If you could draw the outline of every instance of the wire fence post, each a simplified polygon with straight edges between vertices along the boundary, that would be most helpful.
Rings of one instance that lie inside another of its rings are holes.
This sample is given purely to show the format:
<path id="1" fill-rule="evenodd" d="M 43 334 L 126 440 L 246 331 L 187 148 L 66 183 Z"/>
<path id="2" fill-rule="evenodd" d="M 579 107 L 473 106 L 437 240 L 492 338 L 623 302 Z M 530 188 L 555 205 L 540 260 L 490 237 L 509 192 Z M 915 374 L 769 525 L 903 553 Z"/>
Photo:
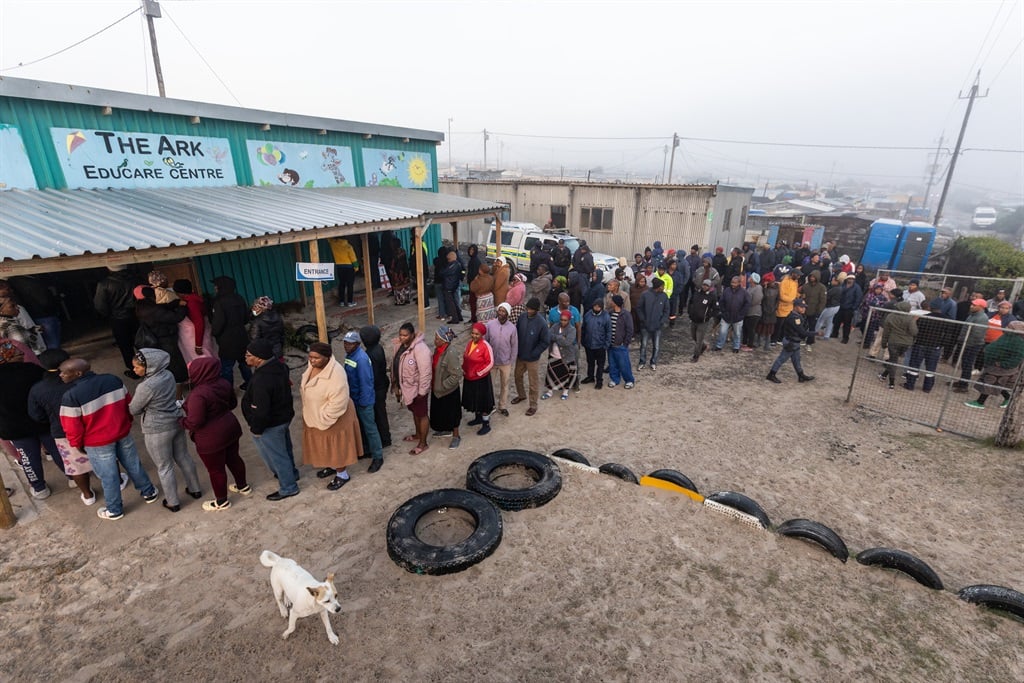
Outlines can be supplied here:
<path id="1" fill-rule="evenodd" d="M 858 344 L 855 363 L 845 402 L 849 403 L 851 399 L 858 372 L 859 366 L 863 355 L 862 351 L 861 344 Z M 871 317 L 875 312 L 874 308 L 868 308 L 868 315 L 864 322 L 865 322 L 864 328 L 865 332 L 869 329 L 871 321 Z"/>

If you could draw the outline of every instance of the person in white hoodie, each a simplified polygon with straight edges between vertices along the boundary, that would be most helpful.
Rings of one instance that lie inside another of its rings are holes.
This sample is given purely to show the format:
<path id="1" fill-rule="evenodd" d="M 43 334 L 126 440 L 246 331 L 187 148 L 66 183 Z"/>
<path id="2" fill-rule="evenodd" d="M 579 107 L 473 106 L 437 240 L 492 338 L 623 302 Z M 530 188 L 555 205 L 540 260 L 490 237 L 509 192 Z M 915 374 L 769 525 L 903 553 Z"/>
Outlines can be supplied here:
<path id="1" fill-rule="evenodd" d="M 181 510 L 174 465 L 178 465 L 185 478 L 185 492 L 197 499 L 201 497 L 200 485 L 195 462 L 188 450 L 185 432 L 178 420 L 184 415 L 180 402 L 175 400 L 176 392 L 176 381 L 169 369 L 170 355 L 161 349 L 143 348 L 136 353 L 133 362 L 133 371 L 143 379 L 137 386 L 129 405 L 131 415 L 141 415 L 141 424 L 146 450 L 156 466 L 165 496 L 162 505 L 173 513 Z"/>

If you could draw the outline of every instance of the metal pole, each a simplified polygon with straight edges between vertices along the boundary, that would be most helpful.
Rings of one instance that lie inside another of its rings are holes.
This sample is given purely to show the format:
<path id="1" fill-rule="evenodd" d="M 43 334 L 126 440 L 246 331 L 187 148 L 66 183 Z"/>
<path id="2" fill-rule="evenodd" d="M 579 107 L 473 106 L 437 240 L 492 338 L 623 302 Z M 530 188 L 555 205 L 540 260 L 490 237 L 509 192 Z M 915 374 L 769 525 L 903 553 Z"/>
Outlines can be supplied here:
<path id="1" fill-rule="evenodd" d="M 151 44 L 151 48 L 158 87 L 159 97 L 166 97 L 165 89 L 158 49 L 154 23 L 153 18 L 160 18 L 162 15 L 157 0 L 143 0 L 143 6 L 147 21 Z"/>
<path id="2" fill-rule="evenodd" d="M 935 179 L 935 175 L 938 165 L 938 161 L 944 139 L 944 133 L 940 138 L 938 145 L 936 149 L 934 161 L 931 165 L 929 180 L 926 187 L 923 204 L 923 208 L 927 209 L 929 203 L 930 191 Z"/>
<path id="3" fill-rule="evenodd" d="M 961 148 L 969 118 L 973 107 L 974 100 L 978 97 L 978 93 L 980 80 L 980 69 L 971 88 L 968 98 L 968 103 L 962 124 L 946 176 L 943 189 L 936 212 L 933 224 L 937 226 L 941 219 L 942 213 Z M 986 90 L 986 95 L 981 97 L 986 97 L 988 93 Z"/>
<path id="4" fill-rule="evenodd" d="M 665 144 L 664 149 L 663 162 L 663 166 L 662 173 L 660 177 L 660 181 L 664 182 L 666 178 L 666 174 L 667 162 L 668 158 L 669 146 Z"/>
<path id="5" fill-rule="evenodd" d="M 452 143 L 451 125 L 453 121 L 453 117 L 448 117 L 448 148 L 449 170 L 449 174 L 451 174 L 453 169 L 452 162 L 452 151 L 451 147 Z"/>
<path id="6" fill-rule="evenodd" d="M 851 399 L 854 385 L 856 380 L 858 369 L 863 354 L 859 348 L 856 356 L 855 363 L 845 403 L 849 403 Z M 864 328 L 865 332 L 870 328 L 871 318 L 874 313 L 874 308 L 869 308 L 867 317 Z"/>
<path id="7" fill-rule="evenodd" d="M 488 166 L 487 163 L 487 142 L 489 138 L 487 131 L 484 128 L 483 133 L 483 154 L 484 152 L 483 161 L 483 171 L 487 171 Z"/>
<path id="8" fill-rule="evenodd" d="M 679 136 L 674 132 L 672 146 L 671 161 L 669 167 L 668 175 L 666 184 L 671 184 L 673 172 L 674 165 L 675 151 L 679 144 Z"/>

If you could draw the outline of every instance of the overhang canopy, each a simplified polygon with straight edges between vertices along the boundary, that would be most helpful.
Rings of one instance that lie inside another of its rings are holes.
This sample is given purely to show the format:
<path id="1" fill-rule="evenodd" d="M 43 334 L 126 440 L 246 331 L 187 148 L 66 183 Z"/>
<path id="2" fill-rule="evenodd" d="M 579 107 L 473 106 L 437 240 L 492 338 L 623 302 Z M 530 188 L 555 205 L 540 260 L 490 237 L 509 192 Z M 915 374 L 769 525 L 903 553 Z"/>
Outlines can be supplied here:
<path id="1" fill-rule="evenodd" d="M 417 190 L 397 188 L 306 188 L 233 186 L 212 188 L 72 190 L 13 190 L 0 193 L 0 276 L 87 268 L 124 263 L 166 260 L 332 237 L 423 226 L 439 220 L 452 221 L 492 215 L 504 208 L 502 204 Z"/>

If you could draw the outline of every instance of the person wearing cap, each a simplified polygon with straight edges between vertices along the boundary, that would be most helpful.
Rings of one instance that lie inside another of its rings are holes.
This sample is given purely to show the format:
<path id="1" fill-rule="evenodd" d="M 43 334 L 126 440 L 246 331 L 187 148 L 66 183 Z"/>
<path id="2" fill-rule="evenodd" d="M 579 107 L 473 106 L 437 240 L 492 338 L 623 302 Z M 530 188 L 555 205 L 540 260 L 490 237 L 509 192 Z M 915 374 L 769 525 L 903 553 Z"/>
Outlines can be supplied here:
<path id="1" fill-rule="evenodd" d="M 581 384 L 595 383 L 595 389 L 601 389 L 603 385 L 603 376 L 607 355 L 611 340 L 611 327 L 610 316 L 605 310 L 604 303 L 599 300 L 594 302 L 591 308 L 584 316 L 582 326 L 582 345 L 586 353 L 587 365 L 587 373 Z"/>
<path id="2" fill-rule="evenodd" d="M 350 481 L 347 467 L 355 463 L 363 448 L 358 418 L 355 409 L 356 396 L 360 395 L 372 405 L 372 373 L 364 353 L 366 372 L 360 373 L 357 368 L 352 368 L 356 381 L 365 383 L 356 387 L 357 394 L 351 393 L 352 387 L 349 381 L 349 367 L 343 368 L 333 356 L 333 349 L 328 343 L 316 342 L 309 345 L 308 362 L 300 380 L 300 390 L 303 424 L 302 451 L 305 462 L 317 469 L 317 478 L 332 478 L 326 488 L 334 492 Z"/>
<path id="3" fill-rule="evenodd" d="M 417 444 L 409 451 L 409 455 L 419 455 L 428 448 L 427 438 L 429 433 L 428 400 L 431 390 L 433 375 L 432 371 L 431 352 L 424 339 L 422 333 L 417 333 L 413 325 L 407 322 L 401 326 L 397 338 L 393 342 L 394 351 L 392 363 L 392 389 L 399 403 L 404 404 L 412 414 L 416 433 L 403 437 L 403 441 Z"/>
<path id="4" fill-rule="evenodd" d="M 485 338 L 486 326 L 479 322 L 472 325 L 469 340 L 464 350 L 461 371 L 463 377 L 462 400 L 461 404 L 463 409 L 474 414 L 474 419 L 467 422 L 468 426 L 481 426 L 477 433 L 482 436 L 491 432 L 490 415 L 494 410 L 493 387 L 490 374 L 494 364 L 494 356 L 492 348 Z"/>
<path id="5" fill-rule="evenodd" d="M 718 314 L 718 298 L 713 286 L 713 280 L 709 278 L 703 281 L 700 290 L 692 297 L 688 310 L 690 321 L 690 331 L 694 346 L 691 362 L 697 362 L 702 354 L 708 350 L 709 346 L 706 340 L 708 323 Z"/>
<path id="6" fill-rule="evenodd" d="M 989 396 L 1001 394 L 1003 399 L 1000 408 L 1008 408 L 1010 404 L 1011 391 L 1016 384 L 1024 361 L 1024 321 L 1013 321 L 1008 324 L 1007 332 L 985 349 L 984 356 L 984 367 L 976 385 L 979 395 L 975 401 L 964 402 L 965 406 L 977 409 L 983 409 Z"/>
<path id="7" fill-rule="evenodd" d="M 278 480 L 278 490 L 266 496 L 269 501 L 279 501 L 296 495 L 300 492 L 297 483 L 299 474 L 295 465 L 293 448 L 289 428 L 294 415 L 293 400 L 288 368 L 280 362 L 270 338 L 255 338 L 247 346 L 245 358 L 253 373 L 241 401 L 242 414 L 248 425 L 260 457 Z"/>
<path id="8" fill-rule="evenodd" d="M 917 318 L 917 333 L 911 346 L 905 382 L 902 387 L 913 392 L 920 374 L 920 367 L 923 363 L 925 367 L 925 375 L 922 387 L 923 393 L 929 393 L 934 385 L 936 371 L 943 347 L 947 345 L 950 334 L 953 330 L 952 325 L 942 314 L 938 298 L 930 303 L 929 313 Z"/>
<path id="9" fill-rule="evenodd" d="M 285 329 L 283 319 L 278 311 L 273 308 L 274 302 L 269 296 L 260 296 L 254 300 L 251 309 L 251 323 L 249 332 L 250 340 L 265 340 L 270 343 L 275 358 L 281 358 L 283 353 Z"/>
<path id="10" fill-rule="evenodd" d="M 760 283 L 762 277 L 756 272 L 751 272 L 748 277 L 746 290 L 750 301 L 749 307 L 743 322 L 743 328 L 741 351 L 752 352 L 757 345 L 757 327 L 761 318 L 764 290 Z"/>
<path id="11" fill-rule="evenodd" d="M 1006 289 L 998 289 L 993 298 L 987 300 L 987 312 L 990 314 L 995 314 L 998 310 L 1001 303 L 1007 300 Z"/>
<path id="12" fill-rule="evenodd" d="M 539 360 L 550 343 L 550 333 L 543 317 L 539 315 L 541 301 L 535 297 L 526 302 L 526 316 L 520 316 L 517 324 L 518 344 L 514 378 L 517 396 L 511 400 L 512 406 L 528 399 L 524 383 L 524 375 L 529 374 L 529 406 L 526 412 L 526 416 L 534 416 L 537 411 L 540 391 Z"/>
<path id="13" fill-rule="evenodd" d="M 431 366 L 432 380 L 429 404 L 429 425 L 433 430 L 432 437 L 452 437 L 448 449 L 457 449 L 461 443 L 460 426 L 462 417 L 461 392 L 460 388 L 463 378 L 462 364 L 458 346 L 453 343 L 457 335 L 451 327 L 442 324 L 435 332 Z"/>
<path id="14" fill-rule="evenodd" d="M 146 504 L 155 503 L 159 498 L 159 491 L 152 483 L 142 466 L 131 431 L 132 417 L 128 407 L 130 396 L 122 381 L 114 375 L 92 373 L 89 362 L 82 358 L 71 358 L 60 364 L 60 379 L 71 386 L 61 398 L 60 420 L 70 446 L 87 454 L 93 470 L 101 482 L 106 506 L 96 511 L 99 518 L 112 521 L 121 519 L 124 515 L 120 481 L 119 466 L 123 467 Z"/>
<path id="15" fill-rule="evenodd" d="M 593 255 L 588 244 L 585 240 L 581 240 L 579 247 L 573 254 L 571 260 L 573 269 L 578 270 L 587 280 L 596 270 Z"/>
<path id="16" fill-rule="evenodd" d="M 941 289 L 938 297 L 931 301 L 929 307 L 938 306 L 943 317 L 948 320 L 952 320 L 956 319 L 956 303 L 952 297 L 953 291 L 951 287 L 946 286 Z"/>
<path id="17" fill-rule="evenodd" d="M 500 414 L 507 417 L 509 404 L 509 388 L 512 367 L 516 360 L 518 353 L 518 334 L 516 326 L 510 319 L 512 308 L 506 301 L 497 307 L 497 317 L 486 322 L 485 338 L 491 347 L 494 359 L 494 364 L 491 371 L 492 377 L 492 386 L 496 384 L 498 388 L 498 398 L 497 407 Z"/>
<path id="18" fill-rule="evenodd" d="M 771 367 L 765 379 L 776 384 L 783 383 L 777 376 L 777 372 L 787 360 L 791 361 L 801 383 L 811 381 L 815 378 L 804 373 L 800 358 L 801 342 L 807 339 L 815 333 L 807 327 L 805 314 L 806 308 L 806 303 L 803 299 L 797 298 L 792 301 L 792 310 L 782 323 L 782 349 Z"/>
<path id="19" fill-rule="evenodd" d="M 985 337 L 985 343 L 990 344 L 1000 337 L 1009 323 L 1015 321 L 1016 317 L 1012 313 L 1012 304 L 1005 300 L 1000 302 L 995 313 L 988 313 L 989 319 L 989 327 Z"/>
<path id="20" fill-rule="evenodd" d="M 625 381 L 625 389 L 633 389 L 635 380 L 631 368 L 628 350 L 628 346 L 634 335 L 633 321 L 631 315 L 623 309 L 624 299 L 619 295 L 613 295 L 612 300 L 612 310 L 609 314 L 611 329 L 611 337 L 609 349 L 609 388 L 616 387 L 620 380 Z"/>
<path id="21" fill-rule="evenodd" d="M 344 367 L 351 401 L 355 408 L 362 447 L 358 455 L 368 455 L 371 459 L 371 466 L 374 472 L 378 471 L 383 464 L 382 439 L 377 423 L 375 408 L 377 400 L 377 389 L 374 365 L 366 351 L 361 346 L 361 333 L 355 330 L 348 330 L 343 337 L 343 346 L 345 350 Z"/>
<path id="22" fill-rule="evenodd" d="M 637 312 L 641 336 L 638 369 L 643 370 L 647 365 L 647 348 L 651 344 L 650 369 L 655 372 L 659 357 L 662 333 L 669 320 L 670 312 L 670 302 L 664 290 L 664 278 L 654 277 L 651 282 L 651 286 L 641 295 Z M 664 264 L 658 270 L 664 270 Z"/>
<path id="23" fill-rule="evenodd" d="M 919 288 L 919 279 L 911 279 L 908 284 L 907 288 L 903 294 L 902 300 L 911 304 L 911 311 L 919 311 L 923 309 L 926 301 L 926 296 Z"/>
<path id="24" fill-rule="evenodd" d="M 243 383 L 241 387 L 244 392 L 252 373 L 245 361 L 245 350 L 248 340 L 248 332 L 246 328 L 250 313 L 245 300 L 236 290 L 236 281 L 227 275 L 213 278 L 214 294 L 210 309 L 211 320 L 210 325 L 211 334 L 216 342 L 221 366 L 221 376 L 230 383 L 233 383 L 234 365 L 238 364 Z"/>
<path id="25" fill-rule="evenodd" d="M 572 252 L 565 244 L 564 238 L 560 238 L 555 246 L 551 249 L 551 256 L 553 267 L 553 272 L 557 275 L 567 277 L 572 259 Z"/>
<path id="26" fill-rule="evenodd" d="M 952 385 L 953 392 L 966 393 L 975 363 L 984 346 L 984 340 L 988 327 L 989 320 L 986 313 L 988 302 L 982 298 L 977 298 L 970 301 L 969 313 L 959 333 L 958 344 L 962 346 L 962 352 L 960 357 L 961 373 L 960 379 Z"/>

